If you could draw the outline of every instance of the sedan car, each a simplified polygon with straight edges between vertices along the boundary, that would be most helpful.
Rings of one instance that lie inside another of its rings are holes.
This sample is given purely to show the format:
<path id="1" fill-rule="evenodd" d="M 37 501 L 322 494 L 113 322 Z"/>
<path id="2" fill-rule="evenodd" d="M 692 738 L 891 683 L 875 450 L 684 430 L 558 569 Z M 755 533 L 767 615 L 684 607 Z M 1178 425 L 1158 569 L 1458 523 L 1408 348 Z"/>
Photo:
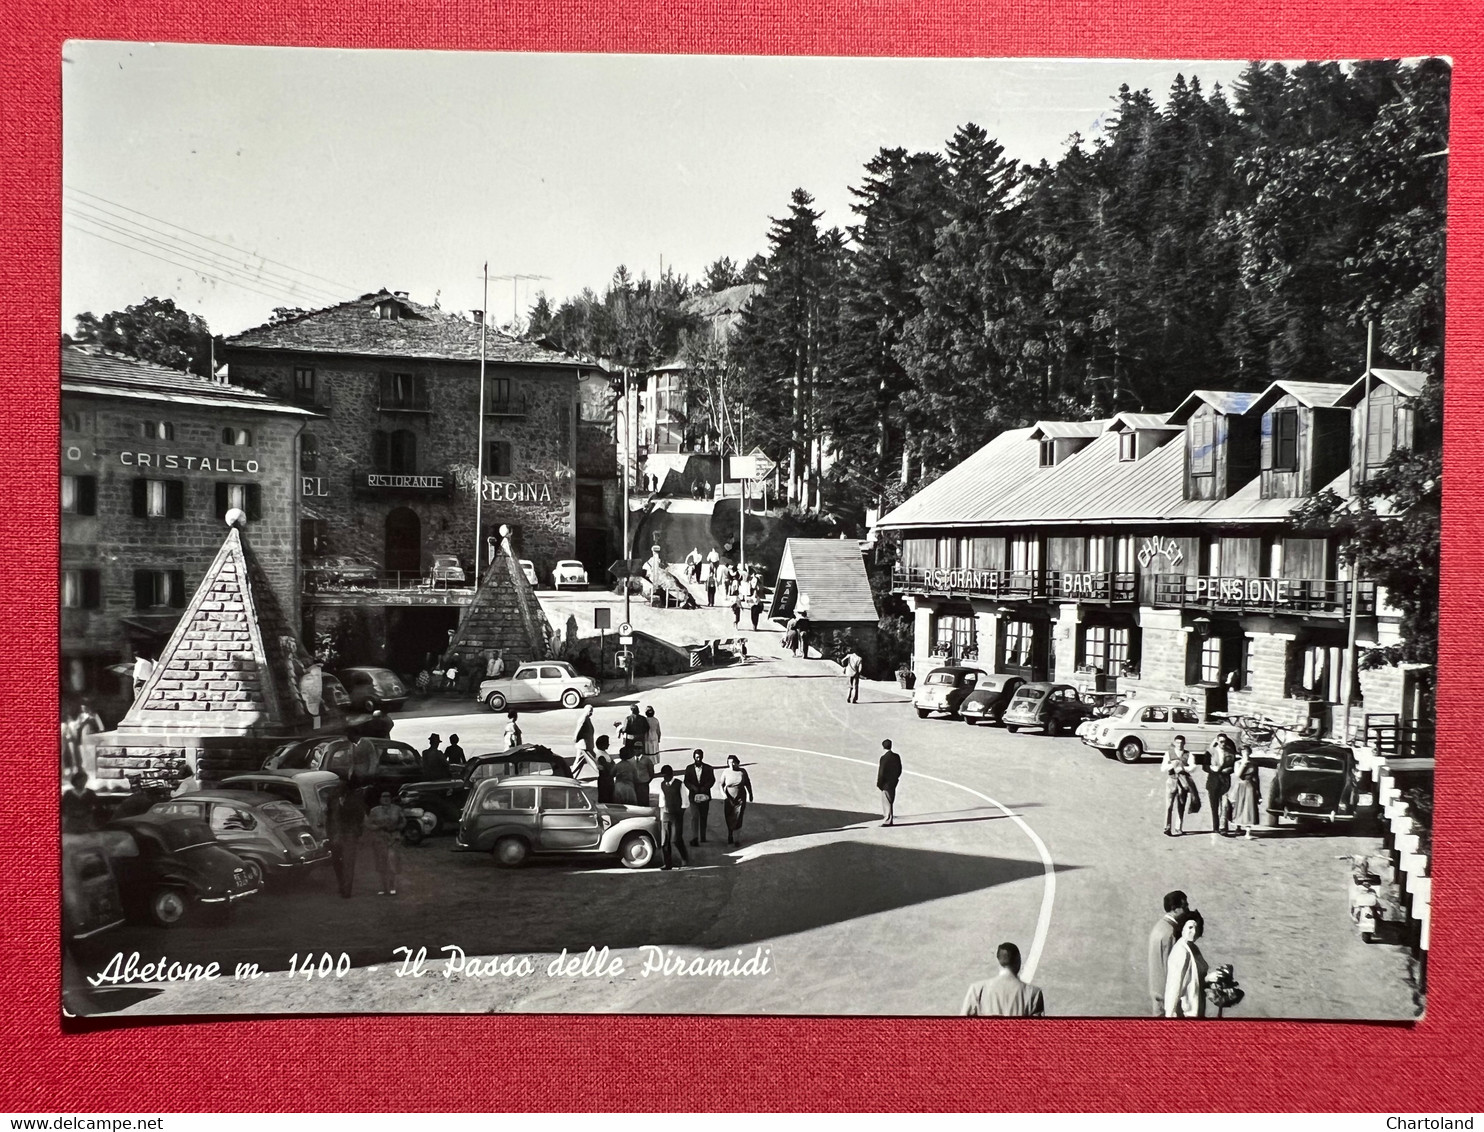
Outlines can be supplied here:
<path id="1" fill-rule="evenodd" d="M 435 583 L 464 585 L 466 581 L 466 575 L 457 557 L 452 555 L 435 555 L 433 559 L 429 574 L 429 581 Z"/>
<path id="2" fill-rule="evenodd" d="M 940 712 L 957 719 L 960 704 L 974 690 L 984 673 L 977 669 L 959 666 L 946 666 L 932 669 L 916 687 L 911 701 L 921 719 L 935 712 Z"/>
<path id="3" fill-rule="evenodd" d="M 553 572 L 553 582 L 554 588 L 572 587 L 586 590 L 589 584 L 589 578 L 585 566 L 578 560 L 561 560 L 556 563 Z"/>
<path id="4" fill-rule="evenodd" d="M 254 867 L 220 843 L 202 821 L 152 813 L 111 822 L 97 836 L 105 847 L 118 884 L 123 907 L 128 914 L 166 928 L 180 922 L 195 904 L 227 906 L 256 893 L 262 885 Z"/>
<path id="5" fill-rule="evenodd" d="M 457 825 L 470 793 L 480 782 L 522 776 L 569 778 L 572 770 L 565 759 L 540 744 L 525 744 L 500 753 L 474 756 L 465 762 L 462 775 L 452 779 L 423 781 L 403 786 L 397 801 L 405 808 L 418 808 L 431 815 L 436 821 L 430 832 L 442 832 Z"/>
<path id="6" fill-rule="evenodd" d="M 344 736 L 326 736 L 285 744 L 265 761 L 263 771 L 291 771 L 310 770 L 329 771 L 357 786 L 373 786 L 397 792 L 408 783 L 428 778 L 420 753 L 408 744 L 381 737 L 365 737 L 363 741 L 370 744 L 368 761 L 364 748 L 358 753 L 355 742 Z"/>
<path id="7" fill-rule="evenodd" d="M 1104 756 L 1129 764 L 1138 762 L 1145 754 L 1162 755 L 1176 735 L 1184 736 L 1188 751 L 1202 752 L 1220 735 L 1225 734 L 1240 746 L 1240 732 L 1236 726 L 1215 721 L 1203 721 L 1197 709 L 1192 704 L 1165 700 L 1133 699 L 1116 705 L 1106 717 L 1094 720 L 1080 730 L 1082 742 L 1099 750 Z"/>
<path id="8" fill-rule="evenodd" d="M 223 789 L 253 791 L 288 802 L 303 812 L 308 823 L 318 837 L 327 837 L 327 816 L 331 802 L 337 792 L 344 788 L 346 782 L 338 775 L 328 770 L 291 770 L 262 771 L 225 778 L 220 784 Z"/>
<path id="9" fill-rule="evenodd" d="M 407 688 L 395 672 L 383 667 L 358 666 L 342 669 L 335 674 L 348 695 L 351 707 L 356 711 L 369 712 L 378 709 L 394 711 L 403 707 L 409 694 Z"/>
<path id="10" fill-rule="evenodd" d="M 521 559 L 518 562 L 523 574 L 533 588 L 539 585 L 538 579 L 534 564 L 531 560 Z"/>
<path id="11" fill-rule="evenodd" d="M 1053 736 L 1076 731 L 1080 724 L 1092 716 L 1096 710 L 1093 704 L 1081 698 L 1076 688 L 1066 684 L 1043 682 L 1032 682 L 1021 685 L 1003 712 L 1002 720 L 1007 730 L 1013 733 L 1024 729 L 1043 729 L 1047 735 Z"/>
<path id="12" fill-rule="evenodd" d="M 1356 761 L 1351 747 L 1305 738 L 1284 744 L 1278 757 L 1276 771 L 1268 786 L 1266 804 L 1269 824 L 1276 824 L 1280 817 L 1290 817 L 1300 821 L 1349 822 L 1356 818 Z"/>
<path id="13" fill-rule="evenodd" d="M 244 862 L 255 887 L 263 884 L 270 875 L 285 875 L 304 871 L 330 859 L 329 848 L 322 838 L 316 837 L 303 812 L 288 802 L 250 791 L 211 790 L 194 792 L 154 805 L 146 816 L 193 819 L 205 823 L 214 837 Z"/>
<path id="14" fill-rule="evenodd" d="M 577 673 L 568 662 L 561 661 L 543 661 L 521 664 L 511 676 L 482 680 L 477 698 L 493 711 L 503 711 L 509 706 L 520 705 L 559 704 L 567 709 L 576 708 L 600 693 L 601 687 L 595 680 Z"/>
<path id="15" fill-rule="evenodd" d="M 965 723 L 974 726 L 982 722 L 994 724 L 1001 722 L 1004 711 L 1017 691 L 1025 683 L 1022 677 L 1006 674 L 985 674 L 980 677 L 975 687 L 961 702 L 959 712 Z"/>
<path id="16" fill-rule="evenodd" d="M 456 849 L 491 853 L 499 866 L 516 867 L 533 855 L 564 854 L 616 857 L 626 868 L 639 869 L 653 864 L 659 842 L 659 820 L 656 808 L 597 802 L 596 791 L 571 780 L 523 776 L 480 782 L 472 794 L 460 821 Z"/>
<path id="17" fill-rule="evenodd" d="M 311 558 L 305 570 L 303 579 L 309 584 L 336 586 L 374 586 L 378 578 L 378 568 L 372 563 L 355 557 L 333 555 Z"/>

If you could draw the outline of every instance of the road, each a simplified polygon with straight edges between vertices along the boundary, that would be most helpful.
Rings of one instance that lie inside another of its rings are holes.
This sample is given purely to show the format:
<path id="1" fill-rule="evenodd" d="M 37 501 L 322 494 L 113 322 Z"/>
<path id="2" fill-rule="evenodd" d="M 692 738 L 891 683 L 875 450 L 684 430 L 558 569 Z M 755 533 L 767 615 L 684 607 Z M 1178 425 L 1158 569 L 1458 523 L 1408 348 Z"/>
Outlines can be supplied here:
<path id="1" fill-rule="evenodd" d="M 694 867 L 669 873 L 545 862 L 507 872 L 482 856 L 452 853 L 446 837 L 408 851 L 398 897 L 377 897 L 366 859 L 357 896 L 340 900 L 326 875 L 250 900 L 226 923 L 199 922 L 168 931 L 135 926 L 88 941 L 78 953 L 83 970 L 97 970 L 116 952 L 260 966 L 270 978 L 173 986 L 146 998 L 131 990 L 129 1012 L 610 1011 L 862 1014 L 955 1013 L 968 983 L 991 972 L 995 944 L 1017 942 L 1053 1014 L 1142 1016 L 1146 1011 L 1145 946 L 1164 891 L 1181 887 L 1206 917 L 1205 953 L 1212 963 L 1232 963 L 1247 994 L 1237 1017 L 1410 1018 L 1415 1015 L 1401 948 L 1360 942 L 1346 916 L 1348 864 L 1336 856 L 1376 849 L 1373 839 L 1283 833 L 1255 840 L 1162 836 L 1162 786 L 1156 762 L 1124 767 L 1071 740 L 918 719 L 895 688 L 866 686 L 860 705 L 846 705 L 838 667 L 823 661 L 768 659 L 741 668 L 705 672 L 636 694 L 605 694 L 598 721 L 612 721 L 634 701 L 654 706 L 663 724 L 665 758 L 679 768 L 698 745 L 714 765 L 738 753 L 758 790 L 740 850 L 725 846 L 719 802 L 711 806 L 711 842 L 692 851 Z M 435 702 L 398 717 L 394 736 L 422 746 L 429 732 L 457 733 L 469 753 L 497 749 L 503 720 L 481 711 L 457 715 Z M 643 961 L 655 957 L 768 960 L 766 973 L 726 977 L 643 974 Z M 476 955 L 532 955 L 533 975 L 442 976 L 441 947 Z M 882 738 L 892 738 L 906 765 L 894 828 L 881 828 L 874 770 Z M 289 957 L 307 952 L 347 953 L 355 969 L 342 979 L 287 979 Z M 568 752 L 575 712 L 523 712 L 525 738 Z M 624 971 L 550 977 L 551 958 L 607 946 Z M 398 976 L 396 947 L 427 948 L 429 974 Z"/>

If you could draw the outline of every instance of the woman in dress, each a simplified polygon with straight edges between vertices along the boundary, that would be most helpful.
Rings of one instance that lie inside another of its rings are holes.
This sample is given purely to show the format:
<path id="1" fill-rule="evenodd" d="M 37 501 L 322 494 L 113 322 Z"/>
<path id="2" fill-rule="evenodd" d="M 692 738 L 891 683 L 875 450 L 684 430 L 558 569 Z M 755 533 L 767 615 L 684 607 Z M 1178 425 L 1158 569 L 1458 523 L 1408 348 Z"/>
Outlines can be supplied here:
<path id="1" fill-rule="evenodd" d="M 379 895 L 396 895 L 397 875 L 399 864 L 399 846 L 406 819 L 403 809 L 396 804 L 390 791 L 382 791 L 379 796 L 379 803 L 370 810 L 364 826 L 371 831 L 371 847 L 381 885 Z"/>
<path id="2" fill-rule="evenodd" d="M 1198 911 L 1190 910 L 1181 914 L 1176 921 L 1176 940 L 1168 958 L 1164 1005 L 1166 1018 L 1205 1018 L 1207 986 L 1209 967 L 1197 944 L 1203 933 L 1203 918 Z"/>
<path id="3" fill-rule="evenodd" d="M 506 744 L 506 749 L 512 749 L 522 744 L 523 739 L 516 712 L 512 711 L 507 714 L 507 724 L 504 730 L 504 740 Z"/>
<path id="4" fill-rule="evenodd" d="M 1234 828 L 1245 831 L 1245 838 L 1253 838 L 1253 829 L 1260 825 L 1259 807 L 1261 800 L 1259 768 L 1255 760 L 1253 748 L 1249 745 L 1243 747 L 1233 773 L 1235 785 L 1232 797 L 1232 823 Z"/>
<path id="5" fill-rule="evenodd" d="M 643 753 L 649 761 L 649 766 L 652 772 L 657 765 L 661 741 L 661 728 L 652 706 L 646 707 L 644 712 L 647 729 L 643 741 Z"/>

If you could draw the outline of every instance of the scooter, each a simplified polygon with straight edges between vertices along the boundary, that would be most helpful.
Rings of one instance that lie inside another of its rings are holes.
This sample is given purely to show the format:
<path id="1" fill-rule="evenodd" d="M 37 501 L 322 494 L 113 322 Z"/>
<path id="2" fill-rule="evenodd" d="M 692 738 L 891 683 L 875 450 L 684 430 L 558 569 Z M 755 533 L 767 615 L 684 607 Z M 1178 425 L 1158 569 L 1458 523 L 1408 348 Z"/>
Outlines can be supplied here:
<path id="1" fill-rule="evenodd" d="M 1351 916 L 1358 929 L 1363 942 L 1370 943 L 1374 940 L 1378 925 L 1386 921 L 1378 892 L 1381 881 L 1380 876 L 1371 870 L 1368 858 L 1350 855 L 1339 858 L 1351 860 L 1353 866 L 1349 904 Z"/>

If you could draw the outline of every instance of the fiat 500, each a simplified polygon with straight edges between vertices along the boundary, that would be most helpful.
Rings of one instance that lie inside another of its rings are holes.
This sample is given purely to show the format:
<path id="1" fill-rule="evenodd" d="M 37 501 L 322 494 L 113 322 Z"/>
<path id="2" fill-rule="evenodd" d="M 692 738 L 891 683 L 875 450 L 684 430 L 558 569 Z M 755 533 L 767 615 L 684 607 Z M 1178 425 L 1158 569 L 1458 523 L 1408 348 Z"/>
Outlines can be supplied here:
<path id="1" fill-rule="evenodd" d="M 272 875 L 284 875 L 303 871 L 330 859 L 328 845 L 312 831 L 303 812 L 289 802 L 251 791 L 215 790 L 197 792 L 156 804 L 148 813 L 152 817 L 193 819 L 205 822 L 216 840 L 243 860 L 255 888 Z"/>
<path id="2" fill-rule="evenodd" d="M 1356 766 L 1353 752 L 1349 747 L 1313 740 L 1295 740 L 1284 745 L 1277 761 L 1277 768 L 1267 790 L 1267 808 L 1270 824 L 1276 824 L 1279 817 L 1290 817 L 1302 822 L 1351 822 L 1356 816 Z"/>
<path id="3" fill-rule="evenodd" d="M 553 572 L 553 582 L 554 588 L 570 587 L 584 589 L 589 586 L 589 577 L 586 569 L 580 561 L 572 560 L 561 560 L 556 563 Z"/>
<path id="4" fill-rule="evenodd" d="M 912 701 L 919 717 L 923 719 L 936 712 L 944 713 L 951 718 L 957 718 L 960 706 L 964 700 L 976 687 L 978 681 L 984 674 L 977 669 L 958 666 L 946 666 L 932 669 L 915 689 Z"/>
<path id="5" fill-rule="evenodd" d="M 1205 750 L 1218 735 L 1225 734 L 1237 744 L 1241 737 L 1235 726 L 1202 720 L 1198 710 L 1188 703 L 1145 700 L 1132 700 L 1116 705 L 1108 716 L 1090 722 L 1079 730 L 1083 743 L 1098 749 L 1105 756 L 1128 764 L 1137 763 L 1145 754 L 1161 756 L 1176 735 L 1184 736 L 1187 750 L 1198 752 Z"/>
<path id="6" fill-rule="evenodd" d="M 1095 706 L 1081 698 L 1076 689 L 1070 685 L 1041 682 L 1023 684 L 1015 693 L 1002 717 L 1006 729 L 1012 733 L 1024 729 L 1043 729 L 1047 735 L 1055 736 L 1075 731 L 1079 725 L 1094 714 Z"/>
<path id="7" fill-rule="evenodd" d="M 626 868 L 641 869 L 654 863 L 659 837 L 658 810 L 647 807 L 598 802 L 596 793 L 574 781 L 531 776 L 479 782 L 465 807 L 457 836 L 456 849 L 492 853 L 496 863 L 507 868 L 520 865 L 532 855 L 571 854 L 617 858 Z"/>
<path id="8" fill-rule="evenodd" d="M 508 706 L 522 705 L 559 704 L 566 708 L 577 708 L 602 690 L 597 682 L 576 672 L 567 662 L 555 661 L 521 664 L 511 676 L 481 681 L 477 698 L 493 711 L 503 711 Z"/>
<path id="9" fill-rule="evenodd" d="M 980 677 L 974 689 L 960 702 L 959 713 L 963 720 L 971 726 L 981 723 L 1000 723 L 1004 712 L 1017 691 L 1024 683 L 1023 677 L 1005 674 L 987 674 Z"/>
<path id="10" fill-rule="evenodd" d="M 166 928 L 180 922 L 194 904 L 225 906 L 256 893 L 261 883 L 250 864 L 222 845 L 203 822 L 152 813 L 114 821 L 96 836 L 104 844 L 117 880 L 124 909 L 132 916 Z"/>

